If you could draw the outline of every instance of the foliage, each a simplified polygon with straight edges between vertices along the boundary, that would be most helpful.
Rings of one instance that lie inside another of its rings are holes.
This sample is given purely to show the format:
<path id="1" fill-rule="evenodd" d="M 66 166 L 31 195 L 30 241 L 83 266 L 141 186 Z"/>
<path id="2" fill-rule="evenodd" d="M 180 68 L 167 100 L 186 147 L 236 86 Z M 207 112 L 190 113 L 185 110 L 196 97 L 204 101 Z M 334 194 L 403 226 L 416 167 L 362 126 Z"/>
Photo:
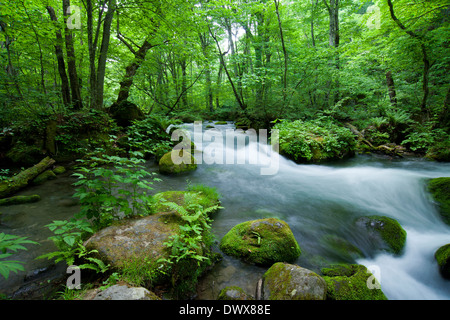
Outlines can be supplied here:
<path id="1" fill-rule="evenodd" d="M 77 188 L 74 196 L 79 198 L 80 203 L 82 207 L 80 212 L 75 216 L 78 218 L 84 218 L 91 219 L 96 229 L 109 225 L 112 221 L 126 217 L 141 216 L 149 213 L 152 201 L 151 196 L 147 193 L 151 188 L 152 181 L 159 181 L 158 177 L 151 179 L 152 173 L 146 171 L 144 166 L 140 165 L 146 160 L 134 157 L 128 159 L 117 156 L 111 156 L 104 154 L 98 156 L 94 156 L 87 160 L 78 160 L 83 164 L 74 175 L 79 180 L 74 184 Z M 141 156 L 141 154 L 135 151 L 134 156 Z"/>
<path id="2" fill-rule="evenodd" d="M 212 220 L 209 218 L 209 214 L 221 208 L 218 204 L 208 207 L 204 207 L 197 202 L 198 193 L 190 192 L 185 194 L 184 205 L 180 205 L 174 202 L 163 202 L 164 205 L 177 212 L 180 216 L 184 224 L 180 224 L 178 232 L 169 238 L 169 241 L 163 244 L 167 247 L 169 254 L 167 258 L 162 258 L 157 261 L 160 266 L 159 270 L 163 272 L 162 266 L 164 266 L 164 272 L 170 274 L 174 296 L 184 296 L 193 290 L 198 279 L 205 268 L 213 263 L 214 254 L 212 253 L 210 248 L 213 243 L 214 239 L 213 235 L 209 232 Z"/>
<path id="3" fill-rule="evenodd" d="M 287 121 L 283 121 L 276 123 L 273 129 L 279 131 L 280 152 L 299 162 L 320 161 L 331 159 L 339 159 L 353 153 L 356 142 L 352 133 L 346 128 L 338 126 L 331 121 L 325 119 L 319 122 L 315 120 L 307 121 L 298 120 L 291 122 Z"/>
<path id="4" fill-rule="evenodd" d="M 23 262 L 15 260 L 3 260 L 13 255 L 14 254 L 10 252 L 16 252 L 19 250 L 28 250 L 23 244 L 38 244 L 35 242 L 27 239 L 27 237 L 21 237 L 3 233 L 3 231 L 0 235 L 0 274 L 6 279 L 8 279 L 10 272 L 24 271 Z"/>

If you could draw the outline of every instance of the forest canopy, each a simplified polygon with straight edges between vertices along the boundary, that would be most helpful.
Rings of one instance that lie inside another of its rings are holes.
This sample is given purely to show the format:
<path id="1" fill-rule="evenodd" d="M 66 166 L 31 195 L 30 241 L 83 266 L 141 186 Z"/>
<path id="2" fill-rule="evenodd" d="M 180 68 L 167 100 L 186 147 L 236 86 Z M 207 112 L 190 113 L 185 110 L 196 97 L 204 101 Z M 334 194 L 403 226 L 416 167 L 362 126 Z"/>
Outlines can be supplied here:
<path id="1" fill-rule="evenodd" d="M 449 132 L 450 74 L 449 21 L 450 3 L 446 1 L 379 0 L 363 2 L 348 0 L 300 0 L 296 1 L 264 0 L 157 1 L 153 0 L 62 0 L 9 0 L 0 2 L 0 119 L 2 143 L 16 132 L 49 130 L 48 120 L 53 119 L 60 128 L 81 121 L 87 122 L 88 131 L 100 124 L 106 127 L 112 125 L 99 115 L 116 109 L 123 103 L 137 106 L 139 115 L 151 115 L 188 122 L 205 119 L 235 121 L 254 128 L 271 127 L 278 119 L 303 120 L 331 117 L 342 124 L 349 123 L 378 144 L 391 142 L 404 145 L 414 151 L 449 150 Z M 57 138 L 62 145 L 64 136 Z"/>

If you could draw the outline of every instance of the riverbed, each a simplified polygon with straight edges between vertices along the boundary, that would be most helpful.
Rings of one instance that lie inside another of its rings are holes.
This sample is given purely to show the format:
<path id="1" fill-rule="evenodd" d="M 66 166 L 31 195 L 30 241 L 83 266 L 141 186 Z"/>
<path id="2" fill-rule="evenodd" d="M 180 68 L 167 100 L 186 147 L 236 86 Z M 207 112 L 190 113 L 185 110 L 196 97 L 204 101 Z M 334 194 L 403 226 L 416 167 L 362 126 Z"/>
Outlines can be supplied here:
<path id="1" fill-rule="evenodd" d="M 183 190 L 190 183 L 199 183 L 218 188 L 223 209 L 213 215 L 212 231 L 218 242 L 234 226 L 240 222 L 269 217 L 276 217 L 288 223 L 302 250 L 302 254 L 295 263 L 317 272 L 333 263 L 358 263 L 367 266 L 377 277 L 386 296 L 390 299 L 438 299 L 445 300 L 450 299 L 450 281 L 442 279 L 433 253 L 441 246 L 450 243 L 450 227 L 443 223 L 425 185 L 428 178 L 450 176 L 450 164 L 433 162 L 418 158 L 393 159 L 375 155 L 359 155 L 347 160 L 319 165 L 300 165 L 280 156 L 275 158 L 264 141 L 255 141 L 249 137 L 244 144 L 226 142 L 226 133 L 242 137 L 246 133 L 234 131 L 234 125 L 230 122 L 225 125 L 215 125 L 211 122 L 202 122 L 199 132 L 195 132 L 194 124 L 185 124 L 184 128 L 201 143 L 196 157 L 201 163 L 196 170 L 182 176 L 161 176 L 162 181 L 154 184 L 154 192 L 169 190 Z M 12 274 L 9 280 L 0 279 L 0 292 L 8 294 L 24 285 L 26 278 L 30 281 L 38 276 L 41 269 L 44 275 L 53 273 L 46 269 L 48 262 L 33 260 L 38 256 L 53 249 L 53 244 L 46 238 L 51 234 L 44 226 L 54 220 L 69 219 L 80 207 L 72 198 L 74 179 L 69 172 L 40 186 L 32 186 L 19 194 L 39 194 L 43 198 L 40 202 L 0 208 L 2 214 L 0 232 L 28 237 L 32 240 L 40 242 L 39 246 L 27 245 L 28 251 L 19 252 L 15 258 L 26 262 L 26 270 L 17 274 Z M 231 285 L 241 286 L 248 294 L 254 294 L 256 283 L 267 269 L 244 263 L 235 258 L 224 255 L 223 259 L 200 281 L 197 299 L 215 299 L 222 288 Z M 354 222 L 359 216 L 382 215 L 396 219 L 407 232 L 406 246 L 401 255 L 397 256 L 378 250 L 360 234 L 354 232 Z M 359 248 L 363 254 L 357 256 L 336 249 L 336 239 L 343 240 Z M 150 160 L 145 166 L 151 171 L 158 171 L 157 165 Z M 262 168 L 275 167 L 271 174 L 262 174 Z M 220 163 L 220 155 L 225 160 Z M 256 156 L 257 161 L 249 160 Z M 217 244 L 215 250 L 220 251 Z M 207 129 L 208 125 L 215 128 Z"/>

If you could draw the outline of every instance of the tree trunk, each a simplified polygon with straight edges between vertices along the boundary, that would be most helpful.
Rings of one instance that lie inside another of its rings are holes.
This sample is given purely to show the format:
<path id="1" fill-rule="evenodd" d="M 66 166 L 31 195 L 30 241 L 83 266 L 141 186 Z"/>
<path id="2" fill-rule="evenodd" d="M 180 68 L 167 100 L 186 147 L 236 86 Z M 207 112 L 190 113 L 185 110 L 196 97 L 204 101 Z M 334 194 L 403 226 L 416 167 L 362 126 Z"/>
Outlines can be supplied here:
<path id="1" fill-rule="evenodd" d="M 153 47 L 151 43 L 146 39 L 142 45 L 139 49 L 135 54 L 135 58 L 132 63 L 127 66 L 125 71 L 125 75 L 123 79 L 120 83 L 120 89 L 116 103 L 119 104 L 123 101 L 127 100 L 129 96 L 129 92 L 131 88 L 133 81 L 134 76 L 141 65 L 143 61 L 148 50 Z"/>
<path id="2" fill-rule="evenodd" d="M 97 71 L 97 75 L 95 89 L 95 107 L 98 109 L 103 109 L 104 81 L 106 69 L 106 62 L 110 39 L 111 30 L 111 26 L 114 15 L 116 8 L 116 0 L 108 0 L 108 10 L 106 14 L 103 26 L 103 30 L 102 41 L 98 60 Z"/>
<path id="3" fill-rule="evenodd" d="M 50 157 L 46 157 L 37 164 L 32 167 L 27 169 L 12 177 L 7 180 L 0 182 L 0 198 L 6 197 L 14 193 L 27 186 L 29 182 L 56 162 L 52 159 Z"/>
<path id="4" fill-rule="evenodd" d="M 60 76 L 61 82 L 61 91 L 63 103 L 66 106 L 68 106 L 70 102 L 70 92 L 69 81 L 66 72 L 63 49 L 62 50 L 61 44 L 63 44 L 63 40 L 62 37 L 61 32 L 58 28 L 56 31 L 56 36 L 55 53 L 57 58 L 58 70 Z M 52 21 L 57 22 L 57 18 L 55 12 L 53 8 L 47 5 L 47 10 L 50 16 Z"/>
<path id="5" fill-rule="evenodd" d="M 274 0 L 276 12 L 278 23 L 281 41 L 284 58 L 284 64 L 283 85 L 283 106 L 282 110 L 284 110 L 286 100 L 287 92 L 287 83 L 288 63 L 288 56 L 287 51 L 285 45 L 282 26 L 279 11 L 279 0 Z M 282 111 L 281 114 L 283 113 Z"/>
<path id="6" fill-rule="evenodd" d="M 420 45 L 422 53 L 423 63 L 424 64 L 423 69 L 423 84 L 422 88 L 423 92 L 423 96 L 421 104 L 421 109 L 422 115 L 424 119 L 428 120 L 430 115 L 429 110 L 427 106 L 427 101 L 429 93 L 428 79 L 429 75 L 430 65 L 425 44 L 424 38 L 418 34 L 412 31 L 407 29 L 403 23 L 397 18 L 395 14 L 393 5 L 391 0 L 387 0 L 392 20 L 398 25 L 398 27 L 404 31 L 413 38 L 414 38 L 420 41 Z"/>
<path id="7" fill-rule="evenodd" d="M 396 106 L 397 104 L 395 87 L 394 82 L 391 71 L 387 71 L 385 77 L 386 75 L 387 87 L 388 85 L 389 95 L 390 101 L 393 106 Z"/>
<path id="8" fill-rule="evenodd" d="M 72 32 L 67 26 L 67 18 L 70 14 L 68 10 L 70 6 L 70 0 L 63 0 L 63 11 L 65 18 L 64 20 L 66 24 L 65 31 L 65 44 L 66 44 L 68 72 L 69 77 L 72 96 L 72 102 L 74 110 L 78 110 L 82 109 L 82 101 L 79 80 L 77 73 L 76 64 L 76 60 L 73 42 Z"/>

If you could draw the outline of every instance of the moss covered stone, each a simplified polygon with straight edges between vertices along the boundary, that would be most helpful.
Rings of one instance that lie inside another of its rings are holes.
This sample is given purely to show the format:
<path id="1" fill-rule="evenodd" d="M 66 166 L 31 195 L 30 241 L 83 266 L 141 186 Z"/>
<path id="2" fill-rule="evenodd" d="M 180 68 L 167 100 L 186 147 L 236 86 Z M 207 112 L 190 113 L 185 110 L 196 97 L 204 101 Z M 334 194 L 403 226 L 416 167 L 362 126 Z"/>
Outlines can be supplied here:
<path id="1" fill-rule="evenodd" d="M 194 170 L 198 167 L 197 166 L 195 159 L 192 154 L 186 151 L 180 150 L 182 151 L 174 151 L 168 152 L 162 156 L 159 162 L 159 169 L 160 173 L 165 174 L 177 174 Z M 180 152 L 179 157 L 184 159 L 180 164 L 175 164 L 172 159 L 172 152 Z"/>
<path id="2" fill-rule="evenodd" d="M 435 253 L 435 257 L 438 263 L 439 267 L 441 273 L 444 278 L 450 279 L 450 243 L 439 248 Z"/>
<path id="3" fill-rule="evenodd" d="M 55 179 L 57 178 L 55 174 L 52 170 L 47 170 L 45 171 L 37 176 L 37 177 L 33 179 L 32 183 L 36 185 L 40 185 L 49 180 Z"/>
<path id="4" fill-rule="evenodd" d="M 56 166 L 52 171 L 57 175 L 61 174 L 65 172 L 66 172 L 66 170 L 64 166 Z"/>
<path id="5" fill-rule="evenodd" d="M 444 222 L 450 225 L 450 177 L 442 177 L 438 178 L 431 179 L 428 183 L 428 188 L 433 198 L 438 204 L 440 213 Z"/>
<path id="6" fill-rule="evenodd" d="M 362 265 L 353 264 L 349 265 L 337 265 L 330 268 L 325 268 L 321 270 L 323 277 L 327 284 L 327 299 L 334 300 L 387 300 L 387 298 L 382 291 L 379 283 L 377 280 L 367 268 Z"/>
<path id="7" fill-rule="evenodd" d="M 240 258 L 248 262 L 263 265 L 270 265 L 276 262 L 292 262 L 300 256 L 301 252 L 300 247 L 287 223 L 281 220 L 274 218 L 267 218 L 240 223 L 234 227 L 223 237 L 219 248 L 226 254 Z"/>
<path id="8" fill-rule="evenodd" d="M 233 300 L 237 301 L 246 300 L 254 300 L 252 296 L 248 295 L 243 289 L 237 286 L 228 286 L 221 290 L 218 297 L 218 300 Z"/>
<path id="9" fill-rule="evenodd" d="M 362 227 L 370 241 L 377 244 L 380 248 L 396 254 L 400 254 L 406 242 L 407 233 L 395 219 L 383 216 L 365 216 L 357 219 L 356 222 L 357 226 Z"/>
<path id="10" fill-rule="evenodd" d="M 262 294 L 260 295 L 263 300 L 325 300 L 327 291 L 327 285 L 324 279 L 320 276 L 312 271 L 299 266 L 280 262 L 272 265 L 263 276 Z"/>
<path id="11" fill-rule="evenodd" d="M 206 194 L 201 192 L 187 191 L 164 191 L 166 192 L 161 192 L 154 195 L 155 204 L 153 210 L 156 212 L 170 212 L 174 213 L 174 210 L 169 208 L 165 203 L 168 202 L 173 202 L 180 206 L 184 206 L 188 211 L 190 207 L 195 208 L 195 205 L 200 205 L 204 209 L 221 204 L 217 194 Z"/>

